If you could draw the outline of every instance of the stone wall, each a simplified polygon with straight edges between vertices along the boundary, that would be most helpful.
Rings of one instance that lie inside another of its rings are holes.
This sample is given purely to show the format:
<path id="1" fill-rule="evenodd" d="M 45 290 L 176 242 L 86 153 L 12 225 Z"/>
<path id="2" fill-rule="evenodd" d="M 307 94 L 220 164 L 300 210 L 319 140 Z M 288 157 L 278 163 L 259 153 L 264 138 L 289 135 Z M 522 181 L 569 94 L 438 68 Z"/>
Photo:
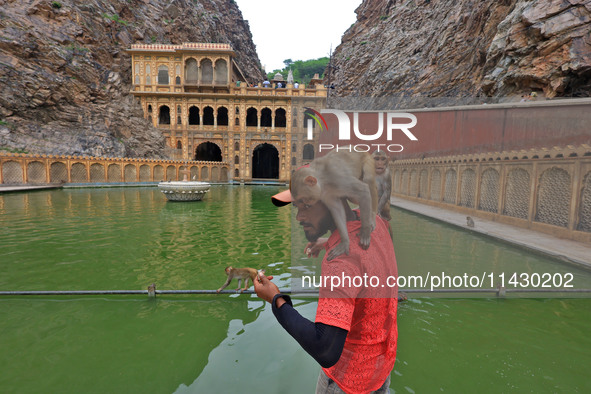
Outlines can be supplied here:
<path id="1" fill-rule="evenodd" d="M 418 202 L 464 213 L 468 215 L 513 225 L 583 242 L 591 242 L 591 154 L 587 151 L 589 147 L 531 151 L 528 159 L 522 159 L 516 151 L 451 156 L 423 159 L 400 160 L 390 164 L 393 195 Z"/>
<path id="2" fill-rule="evenodd" d="M 112 158 L 77 156 L 32 155 L 18 154 L 2 154 L 0 158 L 0 184 L 7 185 L 73 184 L 104 183 L 114 184 L 123 183 L 144 183 L 184 179 L 181 173 L 185 166 L 189 166 L 191 179 L 212 182 L 229 182 L 229 164 L 222 162 L 200 162 L 192 161 Z"/>

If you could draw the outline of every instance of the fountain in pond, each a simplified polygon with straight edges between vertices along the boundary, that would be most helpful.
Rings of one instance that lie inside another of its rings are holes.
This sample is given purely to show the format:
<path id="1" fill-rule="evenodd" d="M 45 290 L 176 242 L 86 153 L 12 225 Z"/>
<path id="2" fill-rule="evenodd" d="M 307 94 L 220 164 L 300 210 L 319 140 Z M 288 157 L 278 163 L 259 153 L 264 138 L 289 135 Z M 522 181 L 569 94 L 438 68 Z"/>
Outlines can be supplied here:
<path id="1" fill-rule="evenodd" d="M 210 188 L 210 184 L 206 182 L 196 181 L 189 181 L 188 178 L 190 171 L 186 165 L 184 170 L 180 172 L 183 174 L 183 181 L 164 181 L 159 183 L 158 186 L 159 190 L 164 194 L 169 201 L 201 201 Z"/>

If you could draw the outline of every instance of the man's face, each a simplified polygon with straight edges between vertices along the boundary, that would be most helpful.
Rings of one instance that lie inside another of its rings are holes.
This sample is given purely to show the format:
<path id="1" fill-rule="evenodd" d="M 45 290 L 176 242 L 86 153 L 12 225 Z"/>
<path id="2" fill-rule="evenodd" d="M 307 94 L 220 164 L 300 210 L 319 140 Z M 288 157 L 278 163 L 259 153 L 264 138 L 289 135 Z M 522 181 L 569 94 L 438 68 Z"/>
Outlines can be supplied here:
<path id="1" fill-rule="evenodd" d="M 317 201 L 314 205 L 305 204 L 301 199 L 294 199 L 296 200 L 292 203 L 297 210 L 296 218 L 302 227 L 308 241 L 314 242 L 328 231 L 335 227 L 329 210 L 321 201 Z"/>

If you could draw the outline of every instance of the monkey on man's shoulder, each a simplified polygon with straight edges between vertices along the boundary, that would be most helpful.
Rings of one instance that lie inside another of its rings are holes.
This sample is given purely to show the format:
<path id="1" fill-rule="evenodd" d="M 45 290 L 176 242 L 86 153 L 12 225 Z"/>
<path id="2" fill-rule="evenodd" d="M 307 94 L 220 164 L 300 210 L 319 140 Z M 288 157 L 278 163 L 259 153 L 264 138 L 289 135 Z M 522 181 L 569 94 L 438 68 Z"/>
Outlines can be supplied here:
<path id="1" fill-rule="evenodd" d="M 375 217 L 377 213 L 377 189 L 375 179 L 375 166 L 372 157 L 367 153 L 333 150 L 326 155 L 316 159 L 307 167 L 300 168 L 293 174 L 290 184 L 291 195 L 295 202 L 299 200 L 306 205 L 313 205 L 320 200 L 329 210 L 341 238 L 341 242 L 328 252 L 328 261 L 342 254 L 348 254 L 350 239 L 347 231 L 346 212 L 343 203 L 343 198 L 359 205 L 361 226 L 359 234 L 359 244 L 364 250 L 369 247 L 371 239 L 371 233 L 375 227 Z"/>

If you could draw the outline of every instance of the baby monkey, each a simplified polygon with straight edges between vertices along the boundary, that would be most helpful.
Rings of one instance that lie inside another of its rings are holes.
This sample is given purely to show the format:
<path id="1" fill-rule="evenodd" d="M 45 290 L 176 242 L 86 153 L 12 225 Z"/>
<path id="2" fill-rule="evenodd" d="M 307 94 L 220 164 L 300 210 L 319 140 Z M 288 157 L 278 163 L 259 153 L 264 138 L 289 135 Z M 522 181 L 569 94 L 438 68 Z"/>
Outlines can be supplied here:
<path id="1" fill-rule="evenodd" d="M 371 233 L 375 227 L 375 223 L 377 211 L 377 192 L 374 161 L 368 153 L 361 153 L 333 150 L 325 156 L 315 159 L 309 166 L 298 169 L 293 175 L 290 186 L 291 193 L 294 201 L 300 201 L 306 205 L 313 205 L 320 200 L 328 208 L 342 241 L 330 251 L 327 257 L 329 261 L 342 254 L 348 254 L 350 241 L 348 236 L 345 207 L 343 205 L 343 198 L 359 205 L 361 226 L 359 243 L 364 250 L 370 247 Z"/>
<path id="2" fill-rule="evenodd" d="M 236 278 L 238 281 L 238 287 L 236 291 L 240 290 L 241 292 L 248 289 L 249 285 L 249 279 L 253 280 L 253 283 L 259 272 L 255 269 L 251 268 L 234 268 L 230 266 L 225 268 L 225 272 L 227 276 L 227 280 L 216 292 L 218 293 L 228 286 L 232 279 Z M 245 287 L 241 289 L 242 280 L 246 281 L 245 282 Z M 264 273 L 264 270 L 260 270 L 260 272 Z"/>
<path id="3" fill-rule="evenodd" d="M 388 165 L 389 159 L 385 151 L 375 151 L 372 155 L 374 160 L 375 166 L 377 190 L 378 202 L 378 208 L 377 206 L 378 213 L 384 220 L 391 220 L 390 209 L 390 201 L 392 182 L 390 171 Z"/>

